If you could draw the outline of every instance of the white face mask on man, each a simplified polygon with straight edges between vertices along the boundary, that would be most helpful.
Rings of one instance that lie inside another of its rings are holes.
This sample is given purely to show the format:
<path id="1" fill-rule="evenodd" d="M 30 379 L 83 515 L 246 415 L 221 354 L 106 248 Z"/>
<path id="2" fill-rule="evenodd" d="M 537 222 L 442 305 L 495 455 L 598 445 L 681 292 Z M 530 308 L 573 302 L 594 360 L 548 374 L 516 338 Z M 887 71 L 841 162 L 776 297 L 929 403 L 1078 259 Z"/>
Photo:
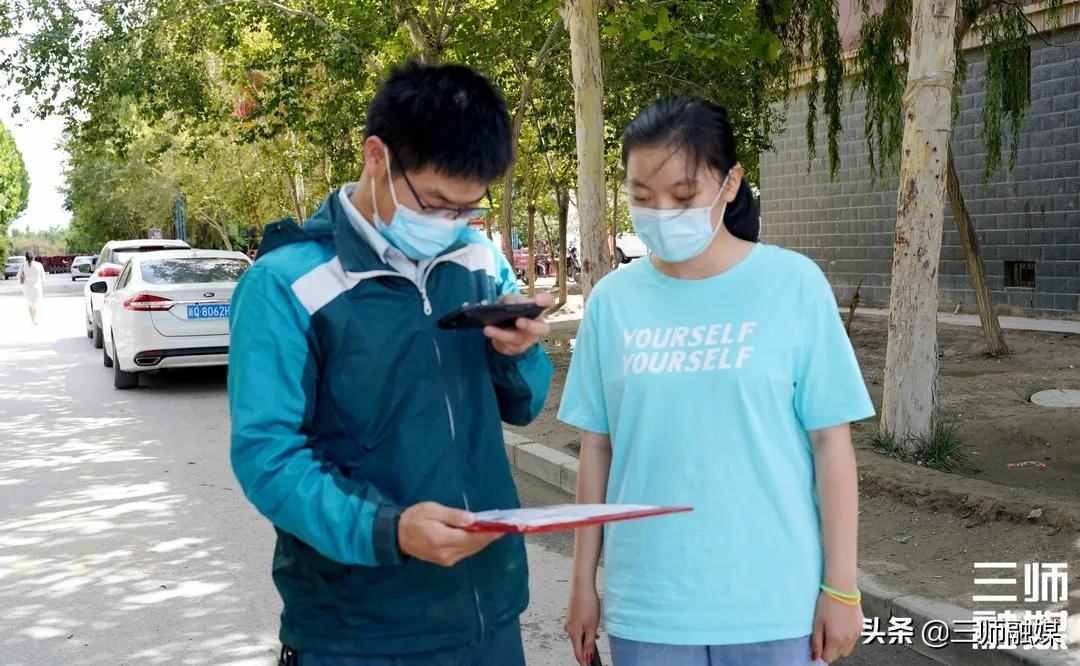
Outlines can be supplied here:
<path id="1" fill-rule="evenodd" d="M 712 224 L 711 213 L 721 198 L 730 178 L 730 172 L 725 178 L 715 198 L 709 206 L 697 208 L 656 209 L 633 206 L 629 209 L 635 231 L 652 254 L 664 262 L 675 263 L 686 261 L 702 254 L 711 243 L 723 222 L 725 203 L 715 229 Z"/>

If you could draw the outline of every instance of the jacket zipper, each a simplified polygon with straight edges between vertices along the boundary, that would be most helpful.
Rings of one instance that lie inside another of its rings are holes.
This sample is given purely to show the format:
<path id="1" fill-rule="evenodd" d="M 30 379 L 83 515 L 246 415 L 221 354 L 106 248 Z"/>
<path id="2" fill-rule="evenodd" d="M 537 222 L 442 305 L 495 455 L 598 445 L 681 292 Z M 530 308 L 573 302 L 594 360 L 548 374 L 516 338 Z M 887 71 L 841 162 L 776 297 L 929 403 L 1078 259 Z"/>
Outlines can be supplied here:
<path id="1" fill-rule="evenodd" d="M 481 639 L 486 633 L 485 619 L 483 613 L 478 589 L 474 582 L 473 587 L 473 597 L 479 622 Z M 444 391 L 444 397 L 447 411 L 451 440 L 456 441 L 456 430 L 451 401 L 448 393 Z M 436 339 L 432 339 L 438 365 L 442 367 L 441 358 L 441 352 Z M 467 493 L 463 488 L 462 495 L 465 511 L 471 511 Z M 469 566 L 467 562 L 464 566 Z"/>
<path id="2" fill-rule="evenodd" d="M 416 286 L 421 296 L 424 314 L 430 316 L 433 312 L 433 308 L 427 290 L 426 284 L 429 276 L 434 267 L 439 264 L 444 263 L 467 251 L 467 246 L 448 254 L 437 257 L 428 264 L 424 269 L 419 281 L 413 279 L 398 271 L 373 271 L 367 274 L 370 276 L 390 276 L 401 277 L 408 280 Z"/>
<path id="3" fill-rule="evenodd" d="M 434 310 L 427 292 L 427 281 L 432 270 L 439 264 L 450 260 L 456 256 L 465 252 L 469 248 L 463 248 L 454 252 L 438 257 L 425 267 L 418 283 L 410 279 L 418 289 L 422 299 L 424 315 L 430 316 Z M 478 589 L 474 581 L 473 588 L 473 596 L 478 617 L 481 639 L 486 633 L 486 625 L 483 613 Z M 447 412 L 451 438 L 452 441 L 456 440 L 456 429 L 449 394 L 444 391 L 444 396 Z M 437 362 L 440 367 L 442 366 L 440 349 L 434 337 L 432 339 Z M 468 499 L 467 492 L 463 489 L 462 494 L 465 510 L 471 511 Z M 409 279 L 399 272 L 385 272 L 389 274 Z"/>
<path id="4" fill-rule="evenodd" d="M 477 614 L 479 622 L 480 634 L 482 641 L 486 633 L 485 619 L 483 613 L 478 588 L 473 584 L 473 595 Z M 467 493 L 463 490 L 462 494 L 466 512 L 467 511 L 471 511 L 467 495 Z"/>
<path id="5" fill-rule="evenodd" d="M 423 302 L 423 307 L 425 315 L 431 316 L 433 309 L 427 291 L 427 281 L 434 267 L 466 252 L 469 247 L 465 247 L 445 255 L 437 257 L 426 266 L 417 285 Z"/>

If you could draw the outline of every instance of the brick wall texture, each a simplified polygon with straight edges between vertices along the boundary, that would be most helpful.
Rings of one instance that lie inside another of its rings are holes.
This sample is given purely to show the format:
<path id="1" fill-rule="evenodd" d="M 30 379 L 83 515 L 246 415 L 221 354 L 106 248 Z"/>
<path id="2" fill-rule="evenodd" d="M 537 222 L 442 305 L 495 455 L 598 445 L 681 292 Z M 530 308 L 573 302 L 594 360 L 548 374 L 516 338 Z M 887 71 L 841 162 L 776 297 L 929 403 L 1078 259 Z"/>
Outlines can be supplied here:
<path id="1" fill-rule="evenodd" d="M 1006 166 L 984 181 L 985 152 L 981 136 L 985 65 L 981 53 L 969 53 L 969 77 L 962 94 L 961 112 L 954 125 L 953 144 L 961 186 L 981 244 L 993 300 L 1000 311 L 1061 316 L 1077 315 L 1080 290 L 1080 26 L 1048 34 L 1049 45 L 1036 37 L 1031 43 L 1031 105 L 1022 130 L 1021 143 L 1015 170 L 1007 171 L 1008 153 L 1003 155 Z M 864 103 L 860 94 L 845 105 L 841 143 L 841 169 L 835 180 L 830 180 L 826 158 L 824 124 L 818 123 L 818 157 L 809 163 L 805 129 L 807 104 L 801 92 L 790 99 L 785 130 L 775 138 L 775 150 L 763 155 L 761 166 L 762 239 L 810 255 L 826 272 L 840 301 L 847 302 L 862 279 L 861 301 L 865 305 L 888 306 L 898 180 L 895 174 L 872 179 L 863 128 Z M 974 311 L 975 299 L 969 283 L 962 247 L 950 212 L 945 221 L 939 284 L 942 310 L 961 305 L 965 311 Z M 1006 262 L 1035 262 L 1035 289 L 1006 287 Z"/>

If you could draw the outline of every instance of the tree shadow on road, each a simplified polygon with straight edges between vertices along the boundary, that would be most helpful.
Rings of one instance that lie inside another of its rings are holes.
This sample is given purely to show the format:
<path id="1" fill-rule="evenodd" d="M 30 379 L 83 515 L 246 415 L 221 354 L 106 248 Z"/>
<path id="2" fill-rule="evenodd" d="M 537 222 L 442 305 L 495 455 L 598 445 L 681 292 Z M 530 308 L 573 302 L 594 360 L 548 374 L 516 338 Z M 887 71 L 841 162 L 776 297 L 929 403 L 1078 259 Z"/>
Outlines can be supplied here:
<path id="1" fill-rule="evenodd" d="M 101 367 L 100 354 L 85 338 L 74 337 L 0 344 L 0 496 L 0 648 L 5 666 L 156 664 L 211 664 L 217 666 L 259 666 L 273 663 L 277 601 L 268 581 L 273 532 L 254 517 L 231 475 L 228 460 L 228 421 L 223 371 L 218 370 L 169 373 L 148 380 L 146 391 L 113 391 L 110 373 Z"/>

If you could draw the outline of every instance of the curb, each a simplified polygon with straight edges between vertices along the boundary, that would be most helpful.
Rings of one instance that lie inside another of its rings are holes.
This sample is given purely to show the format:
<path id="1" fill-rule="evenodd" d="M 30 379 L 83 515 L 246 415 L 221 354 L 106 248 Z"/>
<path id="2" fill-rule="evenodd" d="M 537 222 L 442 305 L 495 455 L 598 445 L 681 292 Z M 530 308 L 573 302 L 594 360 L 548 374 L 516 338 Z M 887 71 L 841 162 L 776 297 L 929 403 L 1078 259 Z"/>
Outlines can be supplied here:
<path id="1" fill-rule="evenodd" d="M 1013 331 L 1071 334 L 1080 333 L 1080 321 L 1067 319 L 1043 319 L 1027 317 L 999 316 L 1002 329 Z M 938 312 L 938 323 L 969 328 L 979 326 L 978 315 L 956 315 L 946 312 Z M 552 332 L 562 334 L 575 334 L 581 319 L 580 313 L 570 317 L 551 322 Z M 888 316 L 888 310 L 872 308 L 858 308 L 857 314 L 880 319 Z M 849 313 L 846 306 L 838 308 L 844 317 Z"/>
<path id="2" fill-rule="evenodd" d="M 952 604 L 915 595 L 904 594 L 881 585 L 870 575 L 859 571 L 859 584 L 863 597 L 863 608 L 866 616 L 881 618 L 881 628 L 887 627 L 890 617 L 910 618 L 916 631 L 930 621 L 942 621 L 950 625 L 956 620 L 971 620 L 971 611 Z M 916 636 L 908 648 L 940 663 L 961 666 L 1080 666 L 1080 652 L 1073 646 L 1066 652 L 1054 652 L 1023 650 L 974 650 L 968 645 L 950 642 L 941 649 L 929 648 Z M 509 461 L 515 469 L 562 490 L 572 496 L 576 494 L 578 461 L 575 457 L 538 443 L 522 435 L 504 430 L 505 447 Z"/>

